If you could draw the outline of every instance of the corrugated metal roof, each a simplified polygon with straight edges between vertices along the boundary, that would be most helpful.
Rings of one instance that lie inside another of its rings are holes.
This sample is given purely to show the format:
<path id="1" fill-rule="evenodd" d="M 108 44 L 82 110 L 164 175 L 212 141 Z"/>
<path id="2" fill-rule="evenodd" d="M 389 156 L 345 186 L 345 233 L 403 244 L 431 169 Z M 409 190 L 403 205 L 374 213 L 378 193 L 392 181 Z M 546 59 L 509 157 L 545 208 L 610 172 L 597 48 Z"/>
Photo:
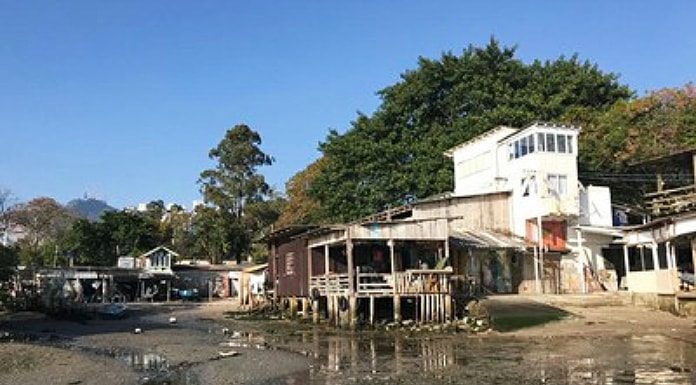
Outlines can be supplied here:
<path id="1" fill-rule="evenodd" d="M 478 248 L 509 249 L 518 249 L 525 250 L 527 245 L 524 239 L 511 235 L 505 234 L 491 230 L 451 229 L 450 232 L 450 238 L 462 243 L 463 246 Z"/>

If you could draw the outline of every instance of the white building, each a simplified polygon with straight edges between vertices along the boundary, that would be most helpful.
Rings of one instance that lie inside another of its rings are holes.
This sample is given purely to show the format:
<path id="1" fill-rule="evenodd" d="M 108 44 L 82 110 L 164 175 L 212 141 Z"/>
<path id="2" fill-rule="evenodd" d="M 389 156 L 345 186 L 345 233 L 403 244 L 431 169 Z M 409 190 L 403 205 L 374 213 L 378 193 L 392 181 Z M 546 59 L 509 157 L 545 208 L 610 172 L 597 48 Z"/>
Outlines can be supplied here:
<path id="1" fill-rule="evenodd" d="M 535 123 L 523 129 L 500 126 L 449 150 L 444 154 L 453 160 L 455 181 L 454 192 L 455 196 L 469 196 L 497 192 L 508 192 L 510 196 L 510 232 L 514 235 L 526 239 L 542 260 L 545 252 L 551 260 L 554 256 L 559 262 L 562 277 L 575 275 L 565 280 L 569 291 L 587 291 L 588 275 L 597 277 L 599 270 L 607 270 L 602 255 L 602 249 L 612 242 L 619 234 L 612 226 L 610 190 L 606 187 L 592 186 L 584 187 L 579 183 L 577 161 L 579 127 Z M 611 289 L 616 287 L 615 283 L 610 283 Z M 573 274 L 566 274 L 574 268 Z"/>

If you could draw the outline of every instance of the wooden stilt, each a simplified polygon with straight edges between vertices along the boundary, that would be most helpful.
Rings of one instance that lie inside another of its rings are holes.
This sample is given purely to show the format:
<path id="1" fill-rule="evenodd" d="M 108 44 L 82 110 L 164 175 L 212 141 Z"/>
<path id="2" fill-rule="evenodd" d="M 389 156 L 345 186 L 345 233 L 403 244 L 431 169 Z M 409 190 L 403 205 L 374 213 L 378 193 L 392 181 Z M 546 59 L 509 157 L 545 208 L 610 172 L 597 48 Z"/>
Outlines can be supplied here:
<path id="1" fill-rule="evenodd" d="M 445 322 L 449 322 L 452 321 L 452 313 L 453 315 L 452 308 L 452 298 L 450 294 L 446 294 L 444 297 L 445 315 Z"/>
<path id="2" fill-rule="evenodd" d="M 349 298 L 349 325 L 352 330 L 353 328 L 353 330 L 357 328 L 358 318 L 357 310 L 358 306 L 358 300 L 356 296 L 352 294 Z"/>
<path id="3" fill-rule="evenodd" d="M 431 300 L 430 295 L 425 295 L 425 313 L 424 322 L 426 322 L 426 323 L 430 321 L 430 317 L 431 311 L 430 304 Z"/>
<path id="4" fill-rule="evenodd" d="M 304 297 L 301 299 L 302 303 L 302 319 L 309 319 L 310 315 L 310 300 Z"/>
<path id="5" fill-rule="evenodd" d="M 334 322 L 334 313 L 333 300 L 333 296 L 329 295 L 327 295 L 326 299 L 327 315 L 327 319 L 330 325 Z"/>
<path id="6" fill-rule="evenodd" d="M 318 298 L 315 298 L 312 302 L 312 316 L 313 322 L 314 324 L 318 324 L 320 320 L 320 303 Z"/>
<path id="7" fill-rule="evenodd" d="M 292 297 L 290 300 L 290 315 L 293 319 L 297 317 L 297 313 L 298 301 L 296 297 Z"/>
<path id="8" fill-rule="evenodd" d="M 400 323 L 402 319 L 401 314 L 401 305 L 400 296 L 398 295 L 394 295 L 393 299 L 394 307 L 394 322 L 399 323 Z"/>
<path id="9" fill-rule="evenodd" d="M 369 299 L 369 309 L 370 325 L 373 326 L 374 326 L 375 318 L 375 298 L 374 296 L 370 296 Z"/>
<path id="10" fill-rule="evenodd" d="M 425 309 L 426 305 L 425 295 L 421 294 L 419 298 L 420 312 L 419 317 L 420 323 L 425 323 L 425 319 L 426 311 Z"/>

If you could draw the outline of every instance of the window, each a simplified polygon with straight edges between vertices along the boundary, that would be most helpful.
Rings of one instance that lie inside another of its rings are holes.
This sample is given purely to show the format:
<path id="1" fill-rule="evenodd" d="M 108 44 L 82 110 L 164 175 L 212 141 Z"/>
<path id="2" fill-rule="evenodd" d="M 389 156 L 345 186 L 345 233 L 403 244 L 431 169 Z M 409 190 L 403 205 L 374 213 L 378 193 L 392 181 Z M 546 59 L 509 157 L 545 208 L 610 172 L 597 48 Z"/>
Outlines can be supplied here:
<path id="1" fill-rule="evenodd" d="M 285 274 L 286 276 L 290 276 L 295 275 L 295 257 L 294 252 L 290 252 L 285 255 Z"/>
<path id="2" fill-rule="evenodd" d="M 545 151 L 545 138 L 544 133 L 538 133 L 537 135 L 538 151 L 542 151 L 541 152 Z"/>
<path id="3" fill-rule="evenodd" d="M 554 152 L 556 151 L 555 140 L 555 135 L 547 132 L 546 137 L 546 151 L 549 152 Z"/>
<path id="4" fill-rule="evenodd" d="M 558 190 L 559 195 L 566 195 L 567 193 L 567 176 L 563 175 L 559 175 L 558 184 Z"/>
<path id="5" fill-rule="evenodd" d="M 572 135 L 567 135 L 567 152 L 572 154 L 573 152 L 573 139 Z"/>
<path id="6" fill-rule="evenodd" d="M 519 158 L 520 156 L 520 148 L 519 143 L 520 142 L 516 141 L 514 143 L 514 158 Z"/>
<path id="7" fill-rule="evenodd" d="M 525 197 L 529 196 L 529 185 L 525 182 L 527 182 L 527 179 L 526 178 L 522 178 L 520 182 L 521 184 L 522 196 Z"/>
<path id="8" fill-rule="evenodd" d="M 547 176 L 547 183 L 548 189 L 550 194 L 560 196 L 567 194 L 567 175 L 549 174 Z"/>
<path id="9" fill-rule="evenodd" d="M 534 152 L 535 152 L 535 146 L 534 135 L 530 135 L 528 138 L 528 151 L 530 154 Z"/>
<path id="10" fill-rule="evenodd" d="M 532 195 L 536 195 L 537 191 L 536 181 L 536 177 L 533 175 L 529 177 L 521 179 L 521 182 L 522 196 L 525 197 Z"/>
<path id="11" fill-rule="evenodd" d="M 520 156 L 524 156 L 527 155 L 528 151 L 527 137 L 525 137 L 520 140 Z"/>
<path id="12" fill-rule="evenodd" d="M 565 153 L 566 151 L 566 136 L 564 135 L 559 134 L 556 136 L 557 140 L 557 152 L 561 153 Z"/>

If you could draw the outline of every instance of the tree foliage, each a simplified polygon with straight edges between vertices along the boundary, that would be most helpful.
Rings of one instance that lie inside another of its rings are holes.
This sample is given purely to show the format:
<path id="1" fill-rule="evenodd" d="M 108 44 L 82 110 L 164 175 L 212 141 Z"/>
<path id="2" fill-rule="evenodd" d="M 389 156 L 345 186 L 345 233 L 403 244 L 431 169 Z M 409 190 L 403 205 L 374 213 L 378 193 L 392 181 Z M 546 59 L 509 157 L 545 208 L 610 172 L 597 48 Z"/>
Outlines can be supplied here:
<path id="1" fill-rule="evenodd" d="M 282 227 L 299 224 L 303 224 L 316 223 L 321 221 L 320 212 L 320 202 L 313 196 L 310 193 L 311 188 L 318 175 L 323 172 L 323 168 L 327 161 L 322 157 L 312 163 L 303 170 L 294 175 L 286 184 L 286 189 L 287 201 L 282 212 L 280 214 L 275 226 Z"/>
<path id="2" fill-rule="evenodd" d="M 258 238 L 259 232 L 276 221 L 280 210 L 279 201 L 273 199 L 272 192 L 263 175 L 259 173 L 259 167 L 272 165 L 274 159 L 260 149 L 261 141 L 260 135 L 244 124 L 240 124 L 227 131 L 224 137 L 216 147 L 210 150 L 209 157 L 216 162 L 215 168 L 202 171 L 199 181 L 204 198 L 210 207 L 201 209 L 194 220 L 194 233 L 197 234 L 196 250 L 215 261 L 234 258 L 238 261 L 249 255 L 253 244 Z"/>
<path id="3" fill-rule="evenodd" d="M 66 235 L 75 219 L 74 215 L 68 210 L 53 199 L 45 197 L 40 197 L 14 207 L 11 214 L 11 221 L 22 228 L 25 236 L 19 241 L 21 263 L 33 266 L 41 266 L 47 264 L 54 263 L 61 247 L 60 243 Z"/>
<path id="4" fill-rule="evenodd" d="M 617 102 L 607 111 L 568 118 L 584 126 L 580 144 L 580 162 L 582 170 L 621 171 L 630 163 L 696 147 L 696 88 L 692 83 L 679 88 L 668 88 L 654 91 L 643 97 L 630 100 Z"/>
<path id="5" fill-rule="evenodd" d="M 453 182 L 452 162 L 442 155 L 445 150 L 499 125 L 523 126 L 534 121 L 557 121 L 570 112 L 584 109 L 603 110 L 619 100 L 628 98 L 633 92 L 618 82 L 615 74 L 601 72 L 596 65 L 581 61 L 575 56 L 549 61 L 526 64 L 516 57 L 514 47 L 503 47 L 493 38 L 486 47 L 481 48 L 470 46 L 460 55 L 445 52 L 439 60 L 420 58 L 417 69 L 405 72 L 397 83 L 378 92 L 382 103 L 371 117 L 360 113 L 344 135 L 332 130 L 320 147 L 327 162 L 312 184 L 311 195 L 321 203 L 320 216 L 327 220 L 349 220 L 414 197 L 420 198 L 451 190 Z"/>

